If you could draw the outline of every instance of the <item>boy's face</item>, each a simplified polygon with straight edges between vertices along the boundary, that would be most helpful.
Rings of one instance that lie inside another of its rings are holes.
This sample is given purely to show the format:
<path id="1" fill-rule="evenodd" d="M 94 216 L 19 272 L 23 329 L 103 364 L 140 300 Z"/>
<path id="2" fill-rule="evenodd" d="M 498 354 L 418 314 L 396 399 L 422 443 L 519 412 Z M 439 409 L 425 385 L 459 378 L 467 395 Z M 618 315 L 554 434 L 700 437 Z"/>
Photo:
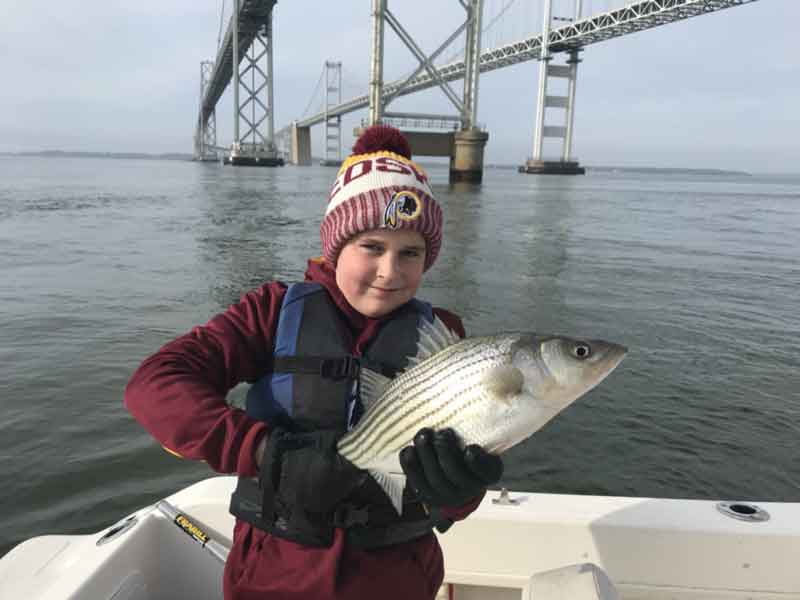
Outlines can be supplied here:
<path id="1" fill-rule="evenodd" d="M 426 248 L 423 236 L 416 231 L 377 229 L 358 234 L 349 240 L 340 252 L 336 267 L 336 282 L 350 305 L 363 315 L 374 318 L 384 316 L 413 298 L 419 286 L 424 268 Z"/>

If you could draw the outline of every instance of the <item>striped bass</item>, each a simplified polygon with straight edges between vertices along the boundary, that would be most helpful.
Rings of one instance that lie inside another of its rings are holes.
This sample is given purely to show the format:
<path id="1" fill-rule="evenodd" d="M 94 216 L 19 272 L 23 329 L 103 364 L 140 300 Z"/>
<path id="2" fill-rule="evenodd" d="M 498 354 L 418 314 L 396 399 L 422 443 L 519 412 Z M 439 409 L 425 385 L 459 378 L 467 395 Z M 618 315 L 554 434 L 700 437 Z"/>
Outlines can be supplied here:
<path id="1" fill-rule="evenodd" d="M 366 368 L 361 369 L 360 390 L 365 412 L 355 427 L 339 440 L 337 448 L 341 455 L 359 468 L 367 470 L 386 492 L 400 514 L 405 480 L 399 461 L 400 449 L 413 444 L 413 437 L 423 426 L 435 430 L 452 428 L 465 445 L 478 444 L 490 453 L 499 454 L 529 437 L 575 400 L 596 386 L 621 362 L 628 350 L 623 346 L 599 340 L 578 340 L 566 337 L 531 333 L 511 333 L 460 339 L 436 317 L 433 324 L 425 323 L 420 327 L 417 355 L 409 359 L 409 367 L 392 380 Z"/>

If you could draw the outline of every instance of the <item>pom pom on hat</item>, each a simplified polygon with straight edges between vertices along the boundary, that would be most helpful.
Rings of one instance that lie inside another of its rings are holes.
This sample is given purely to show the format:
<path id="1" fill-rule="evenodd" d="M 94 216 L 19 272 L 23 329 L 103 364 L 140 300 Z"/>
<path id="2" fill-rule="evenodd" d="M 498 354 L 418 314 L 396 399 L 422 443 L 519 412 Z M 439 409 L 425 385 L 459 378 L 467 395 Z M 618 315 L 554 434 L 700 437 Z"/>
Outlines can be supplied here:
<path id="1" fill-rule="evenodd" d="M 393 127 L 385 125 L 378 124 L 365 129 L 356 141 L 352 148 L 352 154 L 357 155 L 377 152 L 382 151 L 388 151 L 402 156 L 410 160 L 412 157 L 410 146 L 406 138 L 400 131 Z"/>
<path id="2" fill-rule="evenodd" d="M 335 266 L 340 251 L 350 238 L 362 232 L 378 229 L 404 229 L 420 232 L 426 244 L 425 271 L 433 265 L 441 247 L 443 223 L 442 210 L 433 197 L 425 171 L 411 159 L 410 145 L 401 132 L 392 126 L 375 125 L 363 131 L 353 146 L 353 154 L 344 160 L 330 193 L 328 205 L 320 229 L 323 253 L 327 261 Z"/>

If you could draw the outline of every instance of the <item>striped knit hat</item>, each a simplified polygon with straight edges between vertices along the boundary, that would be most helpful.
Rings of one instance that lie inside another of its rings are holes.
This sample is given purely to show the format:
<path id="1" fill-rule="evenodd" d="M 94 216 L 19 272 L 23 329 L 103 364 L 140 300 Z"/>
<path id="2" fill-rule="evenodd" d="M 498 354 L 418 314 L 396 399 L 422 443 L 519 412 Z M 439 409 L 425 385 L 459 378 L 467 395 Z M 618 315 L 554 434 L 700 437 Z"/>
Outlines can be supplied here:
<path id="1" fill-rule="evenodd" d="M 365 130 L 353 146 L 353 154 L 344 160 L 330 193 L 328 205 L 320 229 L 324 257 L 329 264 L 335 265 L 342 248 L 351 237 L 359 233 L 376 229 L 405 229 L 420 232 L 426 243 L 425 271 L 432 266 L 441 248 L 443 220 L 441 208 L 434 199 L 424 170 L 412 161 L 409 144 L 401 132 L 391 126 L 375 125 Z"/>

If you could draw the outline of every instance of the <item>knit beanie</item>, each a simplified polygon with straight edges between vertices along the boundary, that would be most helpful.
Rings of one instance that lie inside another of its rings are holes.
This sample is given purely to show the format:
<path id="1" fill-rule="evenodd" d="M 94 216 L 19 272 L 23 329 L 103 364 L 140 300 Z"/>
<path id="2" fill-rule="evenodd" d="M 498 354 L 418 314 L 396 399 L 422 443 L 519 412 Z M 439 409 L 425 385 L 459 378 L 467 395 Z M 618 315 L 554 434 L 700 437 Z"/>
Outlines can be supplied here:
<path id="1" fill-rule="evenodd" d="M 432 266 L 441 248 L 443 220 L 441 208 L 433 197 L 425 171 L 412 160 L 409 143 L 399 130 L 385 125 L 375 125 L 366 129 L 359 137 L 353 147 L 353 153 L 342 163 L 329 196 L 329 200 L 320 230 L 323 254 L 328 263 L 335 266 L 341 250 L 350 238 L 359 233 L 376 229 L 401 229 L 419 232 L 426 242 L 425 271 Z"/>

